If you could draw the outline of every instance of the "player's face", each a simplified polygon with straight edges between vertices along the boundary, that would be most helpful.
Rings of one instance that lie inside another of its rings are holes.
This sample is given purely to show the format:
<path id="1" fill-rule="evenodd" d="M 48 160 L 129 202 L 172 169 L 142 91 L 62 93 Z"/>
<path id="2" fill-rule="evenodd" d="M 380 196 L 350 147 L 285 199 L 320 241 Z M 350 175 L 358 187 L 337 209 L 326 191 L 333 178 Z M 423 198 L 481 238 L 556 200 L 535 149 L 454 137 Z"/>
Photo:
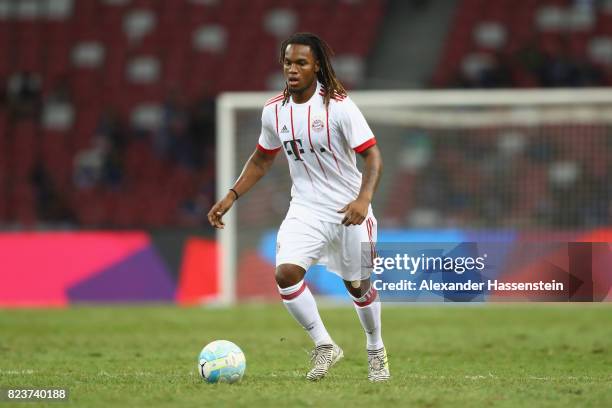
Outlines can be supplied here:
<path id="1" fill-rule="evenodd" d="M 319 63 L 315 58 L 310 46 L 299 44 L 289 44 L 285 50 L 285 57 L 283 63 L 283 70 L 285 78 L 287 82 L 289 92 L 294 93 L 301 93 L 315 85 L 316 75 L 320 68 Z"/>

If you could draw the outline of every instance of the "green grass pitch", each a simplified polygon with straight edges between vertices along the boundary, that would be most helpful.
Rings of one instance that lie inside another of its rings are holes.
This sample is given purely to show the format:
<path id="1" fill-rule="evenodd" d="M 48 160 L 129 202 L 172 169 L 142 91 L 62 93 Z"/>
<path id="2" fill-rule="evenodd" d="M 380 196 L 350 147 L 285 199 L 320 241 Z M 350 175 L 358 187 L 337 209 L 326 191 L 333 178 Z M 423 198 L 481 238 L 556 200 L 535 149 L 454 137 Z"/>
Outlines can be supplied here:
<path id="1" fill-rule="evenodd" d="M 392 379 L 389 383 L 373 384 L 368 383 L 364 335 L 352 307 L 321 308 L 321 314 L 332 336 L 345 350 L 345 358 L 320 383 L 308 383 L 304 377 L 309 365 L 307 353 L 311 342 L 281 305 L 256 305 L 227 309 L 170 307 L 81 307 L 47 310 L 0 310 L 0 387 L 68 387 L 70 392 L 69 402 L 25 404 L 29 406 L 129 407 L 186 406 L 220 407 L 233 406 L 258 407 L 356 407 L 397 406 L 430 407 L 464 406 L 471 407 L 612 407 L 612 307 L 604 304 L 564 305 L 523 304 L 519 305 L 407 306 L 383 305 L 383 336 L 388 350 Z M 216 339 L 228 339 L 240 345 L 247 357 L 247 375 L 240 384 L 205 384 L 197 374 L 197 355 L 204 344 Z M 11 404 L 0 401 L 0 408 Z"/>

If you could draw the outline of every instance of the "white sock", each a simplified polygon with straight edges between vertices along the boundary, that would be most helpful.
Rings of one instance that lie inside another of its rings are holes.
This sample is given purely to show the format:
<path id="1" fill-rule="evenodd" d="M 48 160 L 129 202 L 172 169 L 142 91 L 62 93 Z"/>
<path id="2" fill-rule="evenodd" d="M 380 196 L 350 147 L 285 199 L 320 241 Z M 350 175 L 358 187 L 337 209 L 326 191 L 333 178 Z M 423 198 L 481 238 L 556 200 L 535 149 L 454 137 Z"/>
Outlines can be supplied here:
<path id="1" fill-rule="evenodd" d="M 355 309 L 357 313 L 362 326 L 366 334 L 366 346 L 367 350 L 377 350 L 384 347 L 381 334 L 381 306 L 376 289 L 372 285 L 366 294 L 360 298 L 356 298 L 350 295 L 354 302 Z"/>
<path id="2" fill-rule="evenodd" d="M 278 288 L 284 304 L 289 312 L 306 331 L 312 339 L 316 346 L 327 344 L 332 344 L 333 342 L 322 321 L 318 311 L 315 299 L 303 280 L 295 285 L 285 288 Z"/>

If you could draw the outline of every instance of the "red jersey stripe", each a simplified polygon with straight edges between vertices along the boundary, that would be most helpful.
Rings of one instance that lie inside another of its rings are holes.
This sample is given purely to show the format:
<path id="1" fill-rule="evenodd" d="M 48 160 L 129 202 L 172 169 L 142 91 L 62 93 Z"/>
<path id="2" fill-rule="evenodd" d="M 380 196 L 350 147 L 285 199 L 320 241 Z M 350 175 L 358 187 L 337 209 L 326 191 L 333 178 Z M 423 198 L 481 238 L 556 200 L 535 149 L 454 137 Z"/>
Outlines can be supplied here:
<path id="1" fill-rule="evenodd" d="M 360 153 L 366 150 L 377 143 L 375 138 L 374 137 L 370 139 L 358 146 L 353 149 L 356 153 Z"/>
<path id="2" fill-rule="evenodd" d="M 370 251 L 372 266 L 374 263 L 374 258 L 376 258 L 376 252 L 375 245 L 373 241 L 373 228 L 374 222 L 371 217 L 368 217 L 366 223 L 367 228 L 370 247 Z"/>
<path id="3" fill-rule="evenodd" d="M 295 152 L 299 160 L 300 159 L 301 161 L 301 156 L 299 152 L 299 147 L 297 144 L 295 137 L 294 128 L 293 113 L 293 109 L 294 108 L 290 107 L 290 114 L 291 128 L 292 136 L 293 140 L 296 145 L 296 152 Z"/>
<path id="4" fill-rule="evenodd" d="M 311 182 L 314 189 L 314 183 L 305 162 L 301 159 L 301 157 L 299 153 L 299 147 L 297 144 L 295 137 L 294 127 L 293 114 L 293 108 L 291 105 L 290 110 L 291 130 L 293 140 L 296 146 L 296 154 L 298 158 L 302 163 Z"/>
<path id="5" fill-rule="evenodd" d="M 311 136 L 310 126 L 311 106 L 309 106 L 308 109 L 308 116 L 307 120 L 308 132 L 308 137 L 311 150 L 314 154 L 321 169 L 327 181 L 328 179 L 327 175 L 315 150 L 312 143 Z"/>
<path id="6" fill-rule="evenodd" d="M 281 100 L 284 98 L 284 94 L 281 94 L 267 100 L 264 106 L 267 106 L 273 103 Z"/>
<path id="7" fill-rule="evenodd" d="M 331 97 L 331 99 L 333 99 L 337 101 L 343 101 L 345 98 L 346 100 L 347 95 L 341 95 L 337 93 L 334 93 Z M 322 89 L 319 93 L 320 96 L 325 96 L 326 94 L 327 93 L 323 90 Z"/>
<path id="8" fill-rule="evenodd" d="M 268 154 L 276 154 L 280 149 L 280 147 L 273 149 L 269 149 L 265 148 L 259 144 L 256 145 L 257 149 L 262 152 Z"/>
<path id="9" fill-rule="evenodd" d="M 280 140 L 280 138 L 278 130 L 278 104 L 276 104 L 275 107 L 275 113 L 276 125 L 276 129 L 277 137 L 278 135 Z"/>
<path id="10" fill-rule="evenodd" d="M 338 170 L 341 175 L 343 173 L 342 172 L 339 166 L 339 164 L 335 154 L 331 146 L 330 132 L 329 121 L 329 110 L 330 109 L 326 108 L 326 121 L 327 133 L 328 147 L 330 151 L 331 152 L 335 162 Z"/>

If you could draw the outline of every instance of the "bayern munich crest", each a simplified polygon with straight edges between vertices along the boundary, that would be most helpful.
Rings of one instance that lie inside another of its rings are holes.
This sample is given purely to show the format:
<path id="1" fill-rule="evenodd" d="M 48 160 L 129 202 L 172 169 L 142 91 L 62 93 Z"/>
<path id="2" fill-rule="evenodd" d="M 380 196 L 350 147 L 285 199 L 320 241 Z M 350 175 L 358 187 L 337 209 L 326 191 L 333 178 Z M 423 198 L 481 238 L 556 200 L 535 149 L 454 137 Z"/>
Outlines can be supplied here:
<path id="1" fill-rule="evenodd" d="M 318 132 L 322 131 L 324 128 L 324 124 L 322 120 L 320 119 L 314 119 L 311 124 L 311 127 L 313 131 Z"/>

